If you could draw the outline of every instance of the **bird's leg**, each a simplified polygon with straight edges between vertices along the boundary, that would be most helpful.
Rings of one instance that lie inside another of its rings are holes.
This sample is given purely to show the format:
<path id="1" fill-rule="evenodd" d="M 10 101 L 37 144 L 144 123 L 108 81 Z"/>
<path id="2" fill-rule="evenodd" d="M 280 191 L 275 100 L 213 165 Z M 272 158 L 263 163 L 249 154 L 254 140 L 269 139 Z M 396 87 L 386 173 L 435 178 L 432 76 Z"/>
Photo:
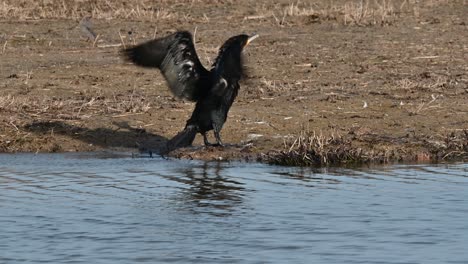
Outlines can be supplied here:
<path id="1" fill-rule="evenodd" d="M 207 135 L 206 131 L 205 133 L 204 131 L 202 134 L 204 142 L 205 145 L 208 146 L 212 145 L 208 140 Z"/>
<path id="2" fill-rule="evenodd" d="M 217 142 L 216 146 L 217 145 L 220 146 L 224 146 L 221 140 L 220 135 L 220 130 L 215 127 L 214 130 L 214 135 Z"/>

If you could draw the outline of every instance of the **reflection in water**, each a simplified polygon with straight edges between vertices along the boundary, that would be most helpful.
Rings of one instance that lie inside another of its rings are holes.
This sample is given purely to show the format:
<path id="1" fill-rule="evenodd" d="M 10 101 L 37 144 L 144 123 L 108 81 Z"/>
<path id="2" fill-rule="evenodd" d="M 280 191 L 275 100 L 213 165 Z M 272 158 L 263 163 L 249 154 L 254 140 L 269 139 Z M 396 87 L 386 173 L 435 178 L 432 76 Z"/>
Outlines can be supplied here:
<path id="1" fill-rule="evenodd" d="M 306 183 L 310 183 L 309 186 L 311 187 L 316 186 L 313 184 L 339 184 L 340 180 L 339 179 L 323 177 L 323 173 L 316 169 L 306 168 L 295 168 L 294 170 L 288 171 L 278 171 L 272 172 L 273 175 L 277 175 L 289 179 L 298 180 Z M 327 188 L 332 188 L 332 186 L 328 186 Z"/>
<path id="2" fill-rule="evenodd" d="M 192 166 L 176 169 L 175 175 L 169 176 L 162 176 L 168 179 L 184 184 L 184 188 L 173 198 L 177 201 L 184 201 L 183 207 L 195 213 L 208 213 L 219 216 L 224 216 L 231 213 L 242 203 L 244 187 L 242 183 L 235 180 L 231 177 L 227 176 L 223 176 L 224 164 L 217 162 L 206 162 Z"/>

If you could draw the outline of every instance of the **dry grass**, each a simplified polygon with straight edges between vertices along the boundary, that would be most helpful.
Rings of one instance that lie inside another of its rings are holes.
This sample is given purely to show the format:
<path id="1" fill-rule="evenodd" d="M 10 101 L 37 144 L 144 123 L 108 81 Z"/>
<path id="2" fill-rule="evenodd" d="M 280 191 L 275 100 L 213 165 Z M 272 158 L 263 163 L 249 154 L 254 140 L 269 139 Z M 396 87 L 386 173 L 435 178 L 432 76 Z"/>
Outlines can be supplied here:
<path id="1" fill-rule="evenodd" d="M 68 124 L 85 122 L 91 118 L 97 116 L 105 116 L 118 117 L 129 116 L 137 114 L 145 113 L 150 109 L 150 105 L 146 100 L 144 96 L 133 91 L 129 91 L 126 93 L 106 97 L 98 92 L 91 95 L 84 95 L 66 99 L 41 96 L 35 97 L 20 95 L 11 95 L 11 94 L 0 96 L 0 112 L 9 113 L 8 118 L 3 118 L 0 122 L 0 152 L 12 152 L 38 149 L 49 152 L 55 152 L 63 150 L 61 145 L 54 141 L 51 143 L 46 139 L 55 138 L 53 129 L 51 129 L 47 137 L 42 137 L 34 136 L 30 129 L 31 125 L 36 123 L 45 124 L 60 124 L 67 133 L 75 133 L 68 128 L 73 128 L 74 126 L 67 127 Z"/>
<path id="2" fill-rule="evenodd" d="M 292 139 L 285 142 L 284 149 L 279 151 L 273 151 L 262 155 L 261 160 L 274 165 L 293 166 L 326 166 L 343 165 L 350 166 L 366 164 L 383 164 L 393 162 L 435 162 L 455 160 L 463 160 L 468 158 L 468 130 L 461 129 L 445 135 L 441 135 L 429 138 L 415 138 L 411 145 L 419 147 L 405 148 L 392 139 L 389 141 L 384 135 L 382 138 L 368 137 L 364 136 L 358 139 L 353 139 L 334 134 L 324 135 L 321 133 L 303 131 Z M 366 147 L 362 148 L 355 142 L 365 143 Z"/>
<path id="3" fill-rule="evenodd" d="M 0 3 L 0 18 L 7 19 L 72 19 L 79 20 L 87 16 L 91 16 L 96 19 L 128 19 L 146 21 L 156 21 L 168 19 L 191 19 L 192 14 L 191 9 L 199 3 L 208 1 L 196 0 L 187 1 L 179 0 L 162 0 L 157 2 L 149 0 L 125 1 L 114 1 L 106 0 L 102 1 L 86 0 L 73 1 L 69 0 L 46 0 L 42 1 L 22 0 L 5 0 Z M 392 24 L 403 10 L 412 10 L 413 15 L 418 15 L 419 9 L 427 7 L 432 8 L 444 4 L 450 4 L 449 0 L 431 0 L 427 1 L 407 0 L 359 0 L 331 1 L 326 5 L 292 0 L 289 4 L 267 3 L 257 6 L 248 1 L 239 1 L 241 2 L 212 0 L 208 3 L 219 4 L 244 4 L 256 9 L 254 14 L 246 15 L 243 19 L 271 19 L 281 26 L 290 24 L 290 20 L 299 17 L 308 17 L 312 22 L 322 20 L 337 20 L 346 25 L 356 25 L 363 26 Z M 200 17 L 200 21 L 210 22 L 210 17 L 204 14 Z M 236 20 L 240 19 L 236 16 L 232 16 Z"/>
<path id="4" fill-rule="evenodd" d="M 80 124 L 84 124 L 90 119 L 97 116 L 123 117 L 147 112 L 151 108 L 144 97 L 133 92 L 129 91 L 126 95 L 115 95 L 108 98 L 98 94 L 68 99 L 44 97 L 19 96 L 8 95 L 0 96 L 0 112 L 7 113 L 10 115 L 0 120 L 0 152 L 37 151 L 55 152 L 64 150 L 57 135 L 66 135 L 69 137 L 75 137 L 86 136 L 93 137 L 102 132 L 104 134 L 109 132 L 104 128 L 95 130 L 89 129 L 79 129 Z M 127 141 L 123 140 L 120 144 L 125 145 Z M 132 128 L 132 131 L 145 131 Z M 101 143 L 96 140 L 96 144 Z M 38 132 L 41 136 L 36 135 Z"/>
<path id="5" fill-rule="evenodd" d="M 294 166 L 324 166 L 336 164 L 357 164 L 370 161 L 371 158 L 365 155 L 361 149 L 354 148 L 351 146 L 351 142 L 338 135 L 326 135 L 303 131 L 293 139 L 285 142 L 284 150 L 267 154 L 265 158 L 268 163 L 277 165 Z"/>
<path id="6" fill-rule="evenodd" d="M 448 134 L 442 137 L 441 140 L 428 139 L 424 141 L 433 157 L 433 159 L 438 161 L 443 160 L 462 160 L 468 158 L 468 130 L 464 129 L 459 129 Z"/>
<path id="7" fill-rule="evenodd" d="M 316 4 L 303 3 L 299 1 L 290 3 L 286 6 L 278 5 L 260 10 L 257 10 L 258 15 L 249 16 L 244 19 L 262 19 L 272 17 L 279 26 L 287 25 L 296 18 L 305 17 L 309 23 L 319 22 L 321 20 L 335 20 L 339 21 L 345 25 L 357 25 L 361 26 L 380 25 L 385 25 L 392 24 L 396 19 L 396 10 L 394 1 L 390 0 L 362 0 L 356 1 L 331 2 L 328 6 L 320 6 Z"/>
<path id="8" fill-rule="evenodd" d="M 159 8 L 153 1 L 145 0 L 136 1 L 129 3 L 122 1 L 108 1 L 110 0 L 100 1 L 85 0 L 77 1 L 54 0 L 42 1 L 20 0 L 18 1 L 8 0 L 0 3 L 0 18 L 10 19 L 14 18 L 23 20 L 30 19 L 80 19 L 86 16 L 91 16 L 97 19 L 133 19 L 155 21 L 172 18 L 178 15 L 174 12 L 163 8 Z M 177 3 L 181 1 L 159 1 L 163 3 L 169 2 Z"/>
<path id="9" fill-rule="evenodd" d="M 83 119 L 98 115 L 116 115 L 140 113 L 145 113 L 151 108 L 149 103 L 143 95 L 135 93 L 135 91 L 130 91 L 124 95 L 114 95 L 111 97 L 106 97 L 98 93 L 93 95 L 83 96 L 81 98 L 67 99 L 45 97 L 17 96 L 10 95 L 0 96 L 0 111 L 9 112 L 21 115 L 26 115 L 32 117 L 46 117 L 57 120 Z"/>
<path id="10" fill-rule="evenodd" d="M 393 1 L 391 0 L 382 0 L 376 1 L 362 0 L 357 3 L 353 2 L 349 2 L 345 4 L 343 10 L 342 10 L 344 22 L 345 25 L 352 24 L 361 26 L 378 25 L 385 25 L 392 24 L 396 19 L 396 13 Z"/>
<path id="11" fill-rule="evenodd" d="M 394 82 L 394 88 L 402 89 L 408 92 L 420 91 L 441 92 L 449 88 L 456 88 L 461 87 L 464 85 L 462 81 L 457 81 L 456 79 L 445 76 L 436 76 L 432 77 L 423 77 L 405 78 L 399 79 Z M 426 72 L 421 75 L 428 74 L 430 73 Z"/>
<path id="12" fill-rule="evenodd" d="M 295 84 L 287 81 L 288 80 L 268 80 L 265 78 L 260 79 L 259 90 L 263 95 L 270 95 L 274 93 L 278 93 L 291 91 L 296 89 L 297 91 L 297 88 Z"/>
<path id="13" fill-rule="evenodd" d="M 276 24 L 281 26 L 294 25 L 294 18 L 305 18 L 307 23 L 313 23 L 325 20 L 335 20 L 345 25 L 366 26 L 371 26 L 378 25 L 383 26 L 390 25 L 397 21 L 402 13 L 418 16 L 421 8 L 434 8 L 440 5 L 448 5 L 451 1 L 443 0 L 420 1 L 414 0 L 347 0 L 345 1 L 331 1 L 327 4 L 313 3 L 301 1 L 293 1 L 286 5 L 282 4 L 275 4 L 256 9 L 256 14 L 244 17 L 244 19 L 250 20 L 267 19 L 272 18 Z"/>

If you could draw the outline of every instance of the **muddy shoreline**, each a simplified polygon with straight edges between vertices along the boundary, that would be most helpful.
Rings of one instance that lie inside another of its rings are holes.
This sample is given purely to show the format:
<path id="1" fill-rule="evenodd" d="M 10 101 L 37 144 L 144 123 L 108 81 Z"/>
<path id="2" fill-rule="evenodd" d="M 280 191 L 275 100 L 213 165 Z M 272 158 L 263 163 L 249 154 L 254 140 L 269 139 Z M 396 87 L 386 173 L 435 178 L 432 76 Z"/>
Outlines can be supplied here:
<path id="1" fill-rule="evenodd" d="M 468 91 L 467 4 L 463 1 L 387 1 L 387 6 L 367 4 L 367 13 L 360 11 L 355 0 L 331 5 L 328 0 L 302 3 L 259 1 L 194 1 L 193 6 L 174 0 L 155 5 L 150 1 L 138 1 L 133 4 L 117 1 L 113 7 L 84 1 L 83 5 L 77 6 L 71 1 L 50 1 L 45 4 L 32 1 L 6 1 L 0 13 L 0 152 L 77 152 L 115 149 L 158 153 L 168 139 L 182 129 L 194 106 L 191 102 L 174 99 L 158 71 L 139 68 L 124 62 L 118 54 L 121 48 L 181 29 L 195 32 L 197 53 L 206 68 L 212 63 L 219 47 L 225 39 L 235 34 L 256 32 L 261 35 L 245 52 L 248 78 L 242 82 L 238 98 L 234 103 L 222 132 L 226 148 L 203 147 L 200 135 L 192 147 L 171 152 L 170 157 L 206 160 L 244 160 L 286 165 L 314 166 L 408 162 L 468 161 Z M 94 39 L 80 27 L 81 18 L 90 16 L 90 27 L 95 33 Z"/>

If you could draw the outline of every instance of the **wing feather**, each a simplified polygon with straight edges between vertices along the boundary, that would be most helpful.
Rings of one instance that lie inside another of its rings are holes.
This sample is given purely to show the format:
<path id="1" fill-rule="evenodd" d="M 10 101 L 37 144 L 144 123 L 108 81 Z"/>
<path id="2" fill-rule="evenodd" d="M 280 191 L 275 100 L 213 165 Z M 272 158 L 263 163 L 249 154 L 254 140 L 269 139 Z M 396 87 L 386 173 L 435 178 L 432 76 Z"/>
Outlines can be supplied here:
<path id="1" fill-rule="evenodd" d="M 127 49 L 123 50 L 123 54 L 126 59 L 142 67 L 156 68 L 160 69 L 168 84 L 172 93 L 179 98 L 184 98 L 193 101 L 197 101 L 204 92 L 204 90 L 210 87 L 204 83 L 209 79 L 209 72 L 203 66 L 199 60 L 193 42 L 192 35 L 186 31 L 180 31 L 163 38 L 152 40 Z"/>

